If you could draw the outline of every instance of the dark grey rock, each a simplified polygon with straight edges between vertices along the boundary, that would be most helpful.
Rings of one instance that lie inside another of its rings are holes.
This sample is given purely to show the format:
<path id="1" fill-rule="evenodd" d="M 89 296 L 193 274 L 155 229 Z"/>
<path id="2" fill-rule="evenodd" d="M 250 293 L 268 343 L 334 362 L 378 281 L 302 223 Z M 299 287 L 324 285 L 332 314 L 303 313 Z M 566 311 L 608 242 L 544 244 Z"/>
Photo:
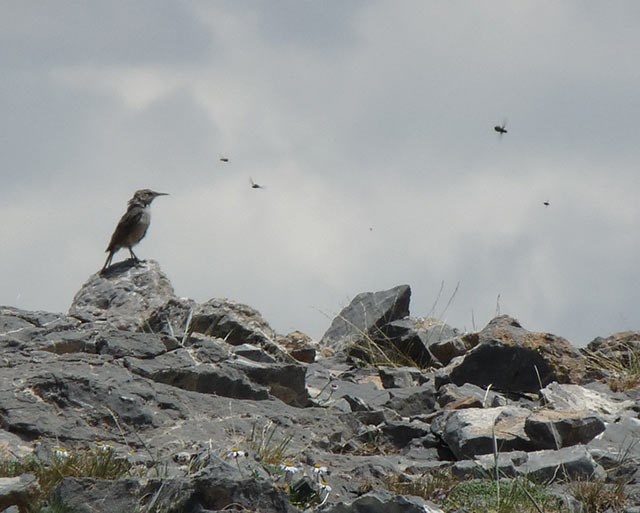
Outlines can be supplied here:
<path id="1" fill-rule="evenodd" d="M 178 342 L 173 338 L 163 335 L 158 335 L 150 333 L 139 333 L 114 330 L 101 331 L 96 337 L 95 342 L 95 352 L 119 358 L 127 356 L 144 359 L 149 359 L 163 354 L 178 347 Z"/>
<path id="2" fill-rule="evenodd" d="M 329 347 L 336 351 L 341 351 L 354 344 L 362 342 L 367 336 L 375 340 L 385 339 L 389 323 L 408 316 L 411 291 L 409 285 L 401 285 L 391 289 L 377 292 L 370 292 L 358 294 L 334 319 L 331 325 L 320 341 L 320 346 Z"/>
<path id="3" fill-rule="evenodd" d="M 394 389 L 389 389 L 389 400 L 383 405 L 396 412 L 403 417 L 420 416 L 434 412 L 436 402 L 435 399 L 435 390 L 432 382 L 428 382 L 418 387 L 413 387 Z"/>
<path id="4" fill-rule="evenodd" d="M 476 332 L 445 339 L 438 340 L 430 344 L 429 347 L 431 354 L 443 365 L 447 365 L 456 357 L 462 356 L 475 347 L 479 343 L 479 338 Z"/>
<path id="5" fill-rule="evenodd" d="M 334 505 L 327 508 L 323 509 L 323 513 L 444 513 L 435 504 L 415 496 L 403 496 L 395 495 L 385 490 L 375 490 L 364 495 L 349 503 L 343 503 Z"/>
<path id="6" fill-rule="evenodd" d="M 518 321 L 507 316 L 494 318 L 479 334 L 479 345 L 437 373 L 436 387 L 451 382 L 457 385 L 472 383 L 484 388 L 490 385 L 496 390 L 511 392 L 537 392 L 543 387 L 554 381 L 562 383 L 577 383 L 581 382 L 586 366 L 585 358 L 566 340 L 549 334 L 530 332 L 521 327 Z"/>
<path id="7" fill-rule="evenodd" d="M 423 319 L 415 319 L 407 317 L 389 323 L 385 329 L 386 337 L 379 339 L 379 343 L 392 347 L 407 357 L 419 367 L 423 368 L 435 365 L 440 366 L 442 362 L 435 358 L 430 349 L 432 345 L 454 337 L 458 335 L 458 331 L 442 322 L 431 318 Z"/>
<path id="8" fill-rule="evenodd" d="M 33 498 L 39 491 L 39 485 L 35 475 L 30 473 L 14 477 L 0 477 L 0 510 L 4 510 L 12 506 L 17 506 L 20 511 L 27 511 L 33 500 Z"/>
<path id="9" fill-rule="evenodd" d="M 385 389 L 396 388 L 404 388 L 424 382 L 421 371 L 414 367 L 400 367 L 396 368 L 392 367 L 381 367 L 379 370 L 379 374 L 382 384 Z"/>
<path id="10" fill-rule="evenodd" d="M 605 429 L 605 424 L 600 418 L 592 414 L 587 410 L 552 410 L 547 409 L 534 412 L 525 420 L 524 430 L 533 444 L 540 449 L 557 449 L 579 444 L 586 444 Z"/>
<path id="11" fill-rule="evenodd" d="M 134 358 L 125 358 L 126 366 L 131 372 L 152 380 L 185 390 L 239 399 L 265 400 L 269 398 L 268 388 L 251 382 L 244 373 L 229 366 L 222 367 L 217 365 L 194 362 L 193 355 L 186 349 L 179 349 L 170 353 L 162 355 L 152 360 L 146 360 Z"/>
<path id="12" fill-rule="evenodd" d="M 102 480 L 90 478 L 79 478 L 69 477 L 64 479 L 51 491 L 50 500 L 53 504 L 60 504 L 72 509 L 75 513 L 117 512 L 136 511 L 141 507 L 140 495 L 143 487 L 140 481 L 134 478 L 113 480 Z"/>
<path id="13" fill-rule="evenodd" d="M 68 314 L 85 322 L 106 321 L 118 329 L 134 331 L 146 330 L 149 315 L 157 308 L 175 297 L 171 283 L 155 261 L 149 260 L 134 266 L 125 262 L 113 265 L 107 274 L 97 273 L 91 276 L 75 296 Z"/>
<path id="14" fill-rule="evenodd" d="M 429 425 L 420 422 L 392 421 L 387 421 L 382 428 L 382 432 L 388 437 L 395 447 L 400 448 L 405 448 L 413 439 L 420 438 L 427 436 L 430 432 Z"/>

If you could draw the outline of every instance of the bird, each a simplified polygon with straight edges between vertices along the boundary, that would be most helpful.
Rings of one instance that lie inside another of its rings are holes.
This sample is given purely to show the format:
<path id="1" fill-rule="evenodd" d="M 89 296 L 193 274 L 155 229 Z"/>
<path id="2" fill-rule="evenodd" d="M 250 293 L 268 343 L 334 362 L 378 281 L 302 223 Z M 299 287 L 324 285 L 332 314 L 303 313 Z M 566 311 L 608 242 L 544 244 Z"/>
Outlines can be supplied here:
<path id="1" fill-rule="evenodd" d="M 502 136 L 503 135 L 507 133 L 506 127 L 507 121 L 505 120 L 502 125 L 498 125 L 494 126 L 494 130 Z"/>
<path id="2" fill-rule="evenodd" d="M 544 205 L 548 207 L 550 204 L 550 202 L 548 201 L 544 201 L 543 204 Z"/>
<path id="3" fill-rule="evenodd" d="M 150 205 L 156 197 L 160 196 L 169 195 L 166 193 L 162 193 L 147 189 L 142 189 L 135 192 L 132 198 L 129 200 L 127 210 L 118 223 L 106 250 L 109 254 L 101 271 L 102 274 L 111 264 L 112 258 L 117 251 L 122 248 L 128 248 L 131 258 L 136 263 L 140 261 L 131 248 L 139 243 L 145 236 L 151 220 Z"/>
<path id="4" fill-rule="evenodd" d="M 256 189 L 264 189 L 265 187 L 254 182 L 254 181 L 250 176 L 250 180 L 251 188 Z"/>
<path id="5" fill-rule="evenodd" d="M 220 161 L 223 162 L 227 163 L 229 162 L 229 158 L 227 157 L 222 156 L 221 158 L 220 156 Z"/>

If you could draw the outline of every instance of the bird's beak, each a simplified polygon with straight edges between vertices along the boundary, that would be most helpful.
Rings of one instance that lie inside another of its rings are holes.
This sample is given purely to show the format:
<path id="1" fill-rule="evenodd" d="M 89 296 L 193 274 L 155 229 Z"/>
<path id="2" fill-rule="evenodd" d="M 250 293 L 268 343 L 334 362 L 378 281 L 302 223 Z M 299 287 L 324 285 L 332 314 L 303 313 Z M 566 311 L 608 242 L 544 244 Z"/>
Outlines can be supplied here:
<path id="1" fill-rule="evenodd" d="M 154 196 L 158 196 L 169 195 L 168 193 L 154 192 Z"/>

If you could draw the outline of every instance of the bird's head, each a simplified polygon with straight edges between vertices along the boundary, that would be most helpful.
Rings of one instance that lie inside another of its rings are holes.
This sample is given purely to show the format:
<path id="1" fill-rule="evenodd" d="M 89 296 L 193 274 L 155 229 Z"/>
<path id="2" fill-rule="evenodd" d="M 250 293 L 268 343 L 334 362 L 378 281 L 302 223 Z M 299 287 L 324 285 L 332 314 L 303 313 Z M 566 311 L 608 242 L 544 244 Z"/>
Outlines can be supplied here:
<path id="1" fill-rule="evenodd" d="M 164 193 L 156 192 L 152 190 L 148 189 L 143 189 L 135 192 L 134 197 L 130 200 L 130 204 L 141 204 L 147 207 L 156 197 L 164 195 L 168 195 L 168 193 Z"/>

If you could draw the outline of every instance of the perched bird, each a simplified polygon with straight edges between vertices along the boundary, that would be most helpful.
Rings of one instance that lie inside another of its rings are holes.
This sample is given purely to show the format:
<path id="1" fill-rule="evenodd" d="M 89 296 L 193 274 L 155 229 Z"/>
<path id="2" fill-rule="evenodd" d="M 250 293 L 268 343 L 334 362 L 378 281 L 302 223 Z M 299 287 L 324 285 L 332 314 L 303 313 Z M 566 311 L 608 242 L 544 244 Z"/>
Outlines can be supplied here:
<path id="1" fill-rule="evenodd" d="M 115 253 L 122 248 L 128 248 L 132 260 L 137 263 L 139 260 L 132 250 L 132 247 L 139 243 L 145 236 L 151 220 L 150 205 L 156 197 L 169 194 L 156 192 L 149 189 L 143 189 L 135 192 L 134 196 L 129 200 L 127 210 L 120 220 L 112 236 L 109 244 L 106 250 L 109 254 L 101 271 L 104 272 L 109 266 Z"/>
<path id="2" fill-rule="evenodd" d="M 254 182 L 254 181 L 250 176 L 250 180 L 251 188 L 256 189 L 264 189 L 264 186 L 258 184 Z"/>

